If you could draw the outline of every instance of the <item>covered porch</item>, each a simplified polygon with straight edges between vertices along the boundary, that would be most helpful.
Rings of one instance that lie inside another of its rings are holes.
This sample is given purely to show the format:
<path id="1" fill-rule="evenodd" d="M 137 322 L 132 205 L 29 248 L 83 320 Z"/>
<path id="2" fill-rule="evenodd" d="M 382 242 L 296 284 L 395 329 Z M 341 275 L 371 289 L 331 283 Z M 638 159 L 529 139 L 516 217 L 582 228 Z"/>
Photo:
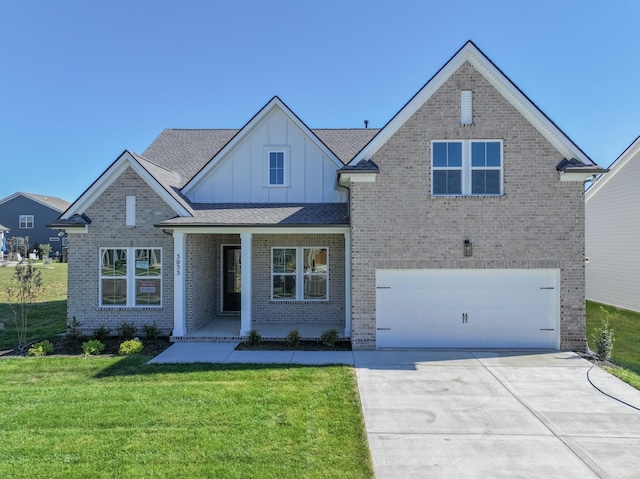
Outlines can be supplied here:
<path id="1" fill-rule="evenodd" d="M 349 337 L 345 336 L 345 321 L 325 322 L 312 321 L 278 322 L 254 321 L 251 326 L 261 335 L 263 340 L 279 341 L 285 340 L 288 333 L 296 328 L 303 340 L 318 340 L 324 332 L 332 329 L 338 332 L 340 341 Z M 218 317 L 213 319 L 196 330 L 179 337 L 173 336 L 172 341 L 177 342 L 188 341 L 195 342 L 218 341 L 243 341 L 247 336 L 241 334 L 241 320 L 239 316 Z"/>

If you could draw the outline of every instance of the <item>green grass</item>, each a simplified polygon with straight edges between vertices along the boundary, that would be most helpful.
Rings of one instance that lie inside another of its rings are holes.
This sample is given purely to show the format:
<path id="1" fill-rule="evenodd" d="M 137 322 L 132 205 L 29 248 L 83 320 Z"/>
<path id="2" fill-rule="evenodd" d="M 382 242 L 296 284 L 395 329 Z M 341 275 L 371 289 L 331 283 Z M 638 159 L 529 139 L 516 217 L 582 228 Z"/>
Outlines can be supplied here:
<path id="1" fill-rule="evenodd" d="M 58 357 L 0 359 L 0 477 L 23 478 L 41 477 L 56 478 L 218 477 L 223 478 L 366 478 L 373 475 L 352 368 L 340 366 L 314 367 L 224 365 L 146 365 L 147 357 L 138 355 L 124 358 L 80 358 Z"/>
<path id="2" fill-rule="evenodd" d="M 589 301 L 587 301 L 587 335 L 590 349 L 596 350 L 591 337 L 594 329 L 600 325 L 603 314 L 600 308 L 603 307 L 610 313 L 610 326 L 614 333 L 614 342 L 611 359 L 615 364 L 640 374 L 640 313 L 613 307 Z"/>
<path id="3" fill-rule="evenodd" d="M 605 367 L 604 369 L 611 374 L 626 382 L 640 391 L 640 375 L 632 371 L 622 368 L 613 368 Z"/>
<path id="4" fill-rule="evenodd" d="M 55 262 L 49 265 L 36 264 L 41 274 L 45 290 L 42 295 L 38 298 L 36 306 L 30 311 L 29 317 L 28 340 L 45 339 L 66 331 L 67 285 L 67 264 Z M 7 293 L 8 289 L 15 285 L 13 278 L 15 269 L 11 267 L 0 267 L 0 322 L 4 323 L 4 330 L 0 330 L 0 349 L 13 347 L 17 345 L 17 334 L 15 329 L 14 316 Z"/>

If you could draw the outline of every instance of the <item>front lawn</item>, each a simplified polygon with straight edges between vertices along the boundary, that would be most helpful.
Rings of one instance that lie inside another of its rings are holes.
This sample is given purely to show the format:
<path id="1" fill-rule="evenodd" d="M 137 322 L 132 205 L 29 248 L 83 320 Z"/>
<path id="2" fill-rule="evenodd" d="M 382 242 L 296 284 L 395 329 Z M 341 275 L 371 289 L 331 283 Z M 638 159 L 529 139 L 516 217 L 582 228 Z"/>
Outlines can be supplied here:
<path id="1" fill-rule="evenodd" d="M 24 478 L 41 477 L 55 478 L 174 477 L 268 478 L 364 478 L 373 476 L 354 375 L 351 368 L 339 366 L 315 367 L 244 365 L 147 365 L 145 355 L 122 358 L 77 358 L 63 357 L 0 359 L 0 477 Z"/>
<path id="2" fill-rule="evenodd" d="M 50 338 L 65 331 L 66 327 L 67 289 L 67 264 L 55 262 L 47 265 L 38 262 L 34 265 L 41 273 L 44 291 L 37 301 L 29 316 L 27 341 Z M 4 329 L 0 329 L 0 350 L 17 346 L 17 335 L 15 327 L 13 310 L 11 309 L 7 291 L 11 287 L 16 287 L 13 278 L 16 269 L 11 266 L 1 266 L 0 271 L 0 322 L 4 324 Z"/>

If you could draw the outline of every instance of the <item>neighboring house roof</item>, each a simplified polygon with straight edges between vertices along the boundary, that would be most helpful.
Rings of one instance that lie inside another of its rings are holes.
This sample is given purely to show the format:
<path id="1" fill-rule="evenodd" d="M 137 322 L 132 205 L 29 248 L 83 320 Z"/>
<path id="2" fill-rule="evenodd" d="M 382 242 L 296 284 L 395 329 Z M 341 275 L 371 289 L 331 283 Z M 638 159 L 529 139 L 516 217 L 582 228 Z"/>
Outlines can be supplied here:
<path id="1" fill-rule="evenodd" d="M 5 227 L 4 226 L 0 224 L 0 232 L 6 232 L 10 231 L 10 229 Z"/>
<path id="2" fill-rule="evenodd" d="M 354 166 L 362 160 L 370 159 L 389 139 L 464 63 L 468 62 L 486 78 L 505 98 L 511 104 L 566 158 L 575 158 L 585 165 L 596 167 L 598 166 L 552 121 L 472 42 L 468 41 L 407 103 L 351 161 L 349 165 Z"/>
<path id="3" fill-rule="evenodd" d="M 348 207 L 347 203 L 265 204 L 235 204 L 192 204 L 193 212 L 193 217 L 180 217 L 161 222 L 157 226 L 263 226 L 345 226 L 349 224 Z"/>
<path id="4" fill-rule="evenodd" d="M 25 197 L 50 208 L 55 210 L 61 213 L 67 209 L 72 203 L 57 197 L 36 194 L 23 192 L 17 192 L 1 200 L 0 199 L 0 204 L 10 201 L 19 196 Z"/>
<path id="5" fill-rule="evenodd" d="M 585 202 L 588 201 L 625 167 L 633 158 L 640 158 L 640 136 L 638 136 L 612 164 L 609 168 L 609 173 L 600 177 L 589 187 L 585 193 Z"/>

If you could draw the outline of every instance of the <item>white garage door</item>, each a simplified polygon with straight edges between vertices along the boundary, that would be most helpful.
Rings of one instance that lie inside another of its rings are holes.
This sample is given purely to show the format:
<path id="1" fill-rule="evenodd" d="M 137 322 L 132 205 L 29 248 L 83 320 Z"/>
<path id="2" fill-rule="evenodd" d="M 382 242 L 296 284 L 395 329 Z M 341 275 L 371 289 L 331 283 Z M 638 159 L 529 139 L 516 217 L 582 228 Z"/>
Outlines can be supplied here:
<path id="1" fill-rule="evenodd" d="M 474 348 L 559 348 L 559 270 L 549 269 L 524 270 L 520 269 L 503 269 L 457 270 L 376 270 L 376 297 L 377 347 Z"/>

